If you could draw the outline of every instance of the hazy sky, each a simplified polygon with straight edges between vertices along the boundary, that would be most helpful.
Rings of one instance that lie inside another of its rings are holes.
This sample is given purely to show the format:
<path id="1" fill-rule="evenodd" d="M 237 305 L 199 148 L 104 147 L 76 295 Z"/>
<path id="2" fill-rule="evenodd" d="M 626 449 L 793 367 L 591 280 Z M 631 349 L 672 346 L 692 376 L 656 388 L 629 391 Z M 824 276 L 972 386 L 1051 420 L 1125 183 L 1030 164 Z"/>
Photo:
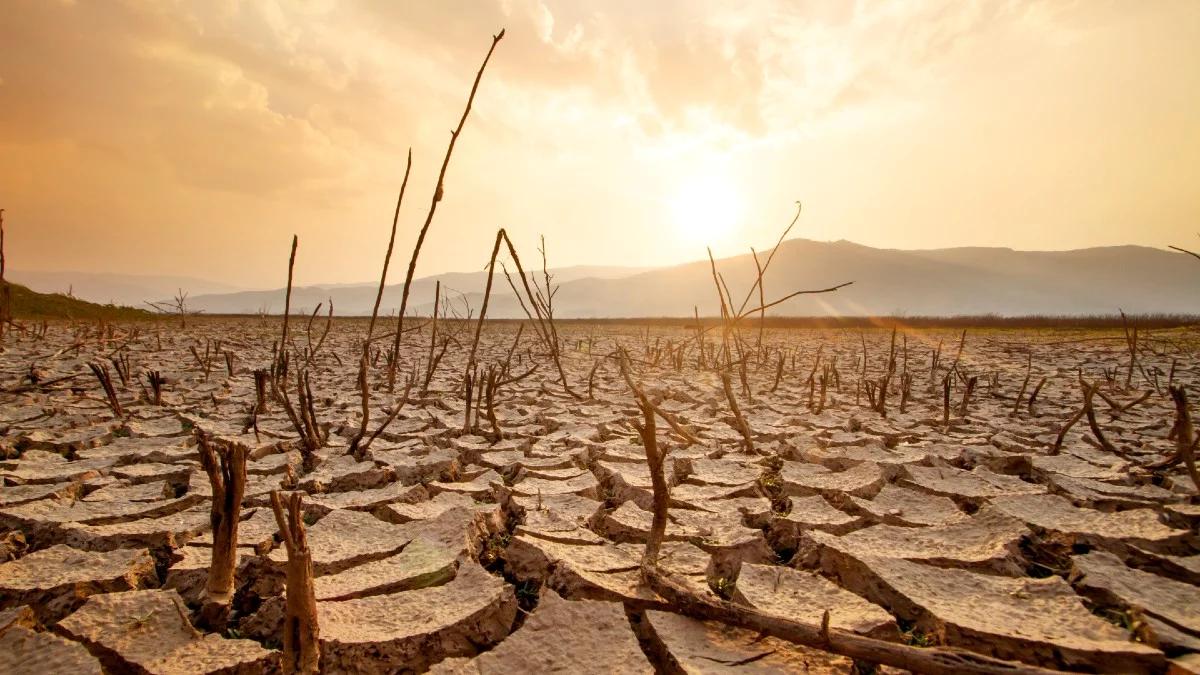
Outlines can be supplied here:
<path id="1" fill-rule="evenodd" d="M 377 278 L 407 148 L 413 147 L 414 165 L 390 279 L 400 281 L 449 137 L 493 32 L 508 29 L 488 68 L 448 174 L 445 193 L 417 274 L 482 268 L 498 226 L 505 226 L 531 259 L 539 233 L 545 234 L 552 264 L 658 265 L 701 258 L 709 242 L 719 256 L 769 247 L 801 199 L 806 209 L 793 235 L 899 248 L 986 245 L 1041 249 L 1126 243 L 1195 245 L 1200 223 L 1200 2 L 1143 0 L 1056 2 L 704 2 L 700 1 L 544 2 L 520 0 L 104 1 L 5 0 L 0 21 L 0 206 L 6 209 L 8 255 L 14 268 L 187 274 L 249 286 L 281 286 L 291 233 L 300 234 L 297 282 L 351 282 Z"/>

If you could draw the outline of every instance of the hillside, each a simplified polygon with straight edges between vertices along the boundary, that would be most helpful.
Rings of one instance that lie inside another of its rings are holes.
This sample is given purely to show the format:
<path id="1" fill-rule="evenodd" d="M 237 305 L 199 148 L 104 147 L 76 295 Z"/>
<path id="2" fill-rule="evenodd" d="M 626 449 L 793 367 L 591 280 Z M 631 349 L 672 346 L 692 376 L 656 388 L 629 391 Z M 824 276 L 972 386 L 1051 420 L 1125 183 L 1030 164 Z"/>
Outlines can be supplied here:
<path id="1" fill-rule="evenodd" d="M 49 294 L 39 293 L 19 284 L 9 283 L 12 290 L 13 312 L 14 319 L 48 319 L 53 318 L 125 320 L 154 318 L 154 313 L 130 307 L 96 304 L 57 293 Z"/>
<path id="2" fill-rule="evenodd" d="M 370 315 L 378 288 L 378 281 L 370 283 L 309 286 L 299 286 L 293 289 L 292 306 L 297 313 L 310 313 L 317 304 L 332 301 L 338 316 Z M 285 288 L 277 288 L 270 290 L 212 294 L 192 294 L 188 301 L 189 307 L 211 314 L 253 314 L 262 311 L 281 314 L 284 303 Z M 455 298 L 462 294 L 476 296 L 482 293 L 486 282 L 486 272 L 478 271 L 448 273 L 414 279 L 408 306 L 431 303 L 438 281 L 445 296 Z M 556 283 L 567 283 L 585 278 L 616 279 L 645 271 L 645 268 L 602 266 L 589 266 L 558 267 L 550 270 Z M 381 305 L 381 314 L 393 313 L 400 305 L 403 283 L 386 285 Z M 392 275 L 404 275 L 393 267 Z M 498 282 L 506 290 L 507 286 L 501 278 Z"/>
<path id="3" fill-rule="evenodd" d="M 1135 313 L 1200 313 L 1200 264 L 1184 254 L 1142 246 L 1113 246 L 1067 251 L 1018 251 L 988 247 L 910 251 L 877 248 L 841 241 L 793 239 L 781 244 L 765 280 L 768 300 L 805 288 L 822 288 L 853 280 L 853 285 L 833 294 L 799 297 L 773 308 L 773 316 L 811 316 L 1110 315 L 1120 310 Z M 693 306 L 709 317 L 719 312 L 708 260 L 608 277 L 557 275 L 560 288 L 553 302 L 558 317 L 570 318 L 691 316 Z M 297 311 L 308 311 L 331 296 L 339 316 L 369 313 L 375 290 L 369 286 L 334 288 L 297 288 L 292 298 Z M 463 292 L 472 307 L 481 306 L 483 273 L 430 277 L 414 282 L 410 312 L 431 312 L 434 279 L 443 279 L 443 287 Z M 283 288 L 271 292 L 209 295 L 192 299 L 192 306 L 210 312 L 252 312 L 262 305 L 277 310 L 283 299 Z M 755 280 L 754 259 L 746 255 L 718 259 L 718 267 L 739 304 Z M 488 316 L 495 318 L 523 316 L 505 281 L 499 278 Z M 392 312 L 401 300 L 398 284 L 385 293 L 382 313 Z"/>
<path id="4" fill-rule="evenodd" d="M 765 279 L 768 300 L 796 290 L 824 288 L 851 280 L 854 284 L 833 294 L 800 297 L 779 305 L 770 312 L 775 316 L 962 315 L 1109 315 L 1121 310 L 1131 313 L 1200 314 L 1200 263 L 1181 253 L 1139 246 L 1102 247 L 1064 251 L 1020 251 L 1004 248 L 955 248 L 924 250 L 878 249 L 845 241 L 825 242 L 795 239 L 782 243 Z M 707 259 L 675 266 L 648 270 L 633 268 L 564 268 L 553 272 L 560 289 L 555 298 L 556 315 L 562 318 L 675 317 L 692 315 L 694 306 L 703 315 L 717 315 L 718 307 Z M 305 313 L 332 297 L 338 316 L 369 314 L 377 287 L 365 285 L 294 288 L 292 305 L 296 313 Z M 429 314 L 436 280 L 461 309 L 463 296 L 476 309 L 481 306 L 484 272 L 444 274 L 414 281 L 409 311 Z M 210 313 L 278 312 L 283 304 L 283 288 L 268 291 L 199 295 L 189 300 L 190 307 Z M 739 304 L 753 283 L 755 267 L 750 254 L 717 260 L 718 268 Z M 488 316 L 497 319 L 523 316 L 504 279 L 498 278 Z M 401 284 L 392 284 L 386 289 L 380 313 L 389 315 L 399 305 Z"/>
<path id="5" fill-rule="evenodd" d="M 171 297 L 180 289 L 195 295 L 214 293 L 232 293 L 242 289 L 234 285 L 188 276 L 151 275 L 12 269 L 8 275 L 9 279 L 40 293 L 65 293 L 69 290 L 74 297 L 91 302 L 139 307 L 145 301 L 151 301 Z"/>
<path id="6" fill-rule="evenodd" d="M 1108 315 L 1120 310 L 1138 314 L 1200 314 L 1200 265 L 1184 254 L 1144 247 L 1127 246 L 1044 252 L 991 248 L 967 248 L 912 251 L 873 248 L 843 241 L 824 242 L 796 239 L 783 242 L 765 279 L 767 301 L 797 290 L 824 288 L 852 280 L 855 284 L 832 294 L 803 296 L 778 305 L 769 312 L 777 316 L 987 315 Z M 556 314 L 562 318 L 688 316 L 697 307 L 701 315 L 716 315 L 719 311 L 709 261 L 699 261 L 612 280 L 585 279 L 563 284 L 555 298 Z M 739 305 L 755 278 L 753 257 L 746 255 L 717 260 L 717 266 Z M 488 313 L 494 317 L 519 316 L 521 311 L 510 294 L 494 298 Z M 472 306 L 478 307 L 482 296 L 470 296 Z M 429 312 L 428 303 L 415 310 Z"/>

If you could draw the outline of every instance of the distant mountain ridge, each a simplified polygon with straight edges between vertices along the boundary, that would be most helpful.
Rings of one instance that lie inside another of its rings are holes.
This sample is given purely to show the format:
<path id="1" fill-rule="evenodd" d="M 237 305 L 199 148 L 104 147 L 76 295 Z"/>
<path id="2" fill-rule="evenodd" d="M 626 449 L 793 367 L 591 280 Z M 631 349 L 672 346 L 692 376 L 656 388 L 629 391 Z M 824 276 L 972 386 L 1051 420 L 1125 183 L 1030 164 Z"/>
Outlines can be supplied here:
<path id="1" fill-rule="evenodd" d="M 379 283 L 301 286 L 293 288 L 292 297 L 293 312 L 309 313 L 320 303 L 333 302 L 336 315 L 345 316 L 369 315 L 372 310 Z M 192 295 L 188 302 L 190 307 L 214 314 L 282 313 L 285 300 L 285 287 L 270 290 Z M 410 312 L 418 305 L 427 305 L 426 311 L 431 311 L 436 285 L 440 281 L 443 295 L 453 300 L 462 296 L 482 297 L 486 282 L 486 271 L 473 272 L 454 272 L 414 279 L 409 299 Z M 585 265 L 549 269 L 555 284 L 563 284 L 589 278 L 605 280 L 625 277 L 642 272 L 647 268 Z M 391 283 L 386 286 L 381 303 L 380 314 L 385 315 L 398 311 L 404 283 Z M 492 287 L 498 298 L 505 291 L 512 295 L 498 268 L 497 278 Z M 390 273 L 403 275 L 393 267 Z M 328 303 L 321 311 L 327 311 Z"/>
<path id="2" fill-rule="evenodd" d="M 855 283 L 832 294 L 801 296 L 771 309 L 772 315 L 919 315 L 942 316 L 993 314 L 1005 316 L 1113 314 L 1117 312 L 1200 314 L 1200 263 L 1182 253 L 1139 246 L 1098 247 L 1064 251 L 1026 251 L 981 247 L 914 250 L 880 249 L 845 241 L 823 242 L 795 238 L 782 243 L 764 280 L 768 301 L 797 290 L 824 288 L 848 281 Z M 719 307 L 707 259 L 679 265 L 608 276 L 556 273 L 555 315 L 564 318 L 670 317 L 719 314 Z M 414 282 L 409 312 L 430 314 L 435 278 L 462 294 L 476 312 L 481 305 L 485 272 L 424 278 Z M 375 291 L 371 288 L 294 289 L 293 307 L 308 311 L 332 296 L 338 315 L 369 314 Z M 283 289 L 261 294 L 210 295 L 195 298 L 192 303 L 208 312 L 253 312 L 268 297 L 272 308 L 282 306 Z M 750 254 L 718 259 L 717 266 L 739 305 L 754 282 L 756 268 Z M 488 311 L 491 318 L 518 318 L 524 315 L 504 279 L 497 279 Z M 398 306 L 400 285 L 393 285 L 385 294 L 383 314 Z"/>
<path id="3" fill-rule="evenodd" d="M 878 249 L 845 241 L 825 242 L 797 239 L 782 242 L 765 279 L 767 302 L 797 290 L 825 288 L 851 280 L 855 283 L 832 294 L 800 296 L 776 306 L 769 313 L 778 316 L 840 315 L 845 316 L 919 315 L 940 316 L 996 314 L 1001 316 L 1114 314 L 1119 310 L 1139 314 L 1162 313 L 1200 314 L 1200 263 L 1185 254 L 1139 246 L 1100 247 L 1065 251 L 1018 251 L 1002 248 L 967 248 L 916 250 Z M 689 316 L 695 307 L 701 315 L 717 315 L 720 309 L 707 259 L 612 280 L 585 279 L 563 284 L 555 299 L 556 315 L 566 318 Z M 717 260 L 717 267 L 739 305 L 752 285 L 756 269 L 750 254 Z M 522 312 L 511 297 L 498 297 L 489 306 L 489 316 L 520 316 Z"/>
<path id="4" fill-rule="evenodd" d="M 852 280 L 854 284 L 831 294 L 800 296 L 776 306 L 768 313 L 778 316 L 870 316 L 899 315 L 948 316 L 993 314 L 1002 316 L 1115 314 L 1119 309 L 1132 313 L 1200 314 L 1200 263 L 1185 254 L 1142 246 L 1110 246 L 1061 251 L 1021 251 L 1005 248 L 972 247 L 916 250 L 880 249 L 845 241 L 824 242 L 795 238 L 781 243 L 764 281 L 768 302 L 797 290 L 824 288 Z M 559 289 L 554 299 L 555 315 L 564 318 L 680 317 L 720 313 L 707 259 L 663 268 L 579 266 L 551 270 Z M 440 274 L 415 280 L 409 300 L 409 313 L 430 314 L 437 280 L 458 307 L 481 307 L 486 272 Z M 337 316 L 370 314 L 377 287 L 373 284 L 298 287 L 293 290 L 292 311 L 303 314 L 332 298 Z M 210 313 L 245 314 L 282 311 L 284 290 L 193 293 L 189 305 Z M 747 254 L 717 260 L 717 266 L 739 305 L 752 285 L 756 274 L 753 259 Z M 517 318 L 525 316 L 498 270 L 488 313 L 491 318 Z M 394 313 L 400 302 L 401 284 L 390 284 L 385 291 L 380 314 Z"/>

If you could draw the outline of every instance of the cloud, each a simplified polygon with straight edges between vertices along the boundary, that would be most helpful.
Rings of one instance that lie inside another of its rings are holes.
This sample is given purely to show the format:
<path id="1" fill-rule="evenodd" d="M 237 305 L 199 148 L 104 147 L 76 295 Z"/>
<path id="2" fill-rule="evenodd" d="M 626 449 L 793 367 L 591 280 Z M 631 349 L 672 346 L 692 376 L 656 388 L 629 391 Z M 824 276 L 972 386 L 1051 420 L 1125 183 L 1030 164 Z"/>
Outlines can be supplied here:
<path id="1" fill-rule="evenodd" d="M 13 0 L 0 24 L 0 200 L 28 218 L 43 260 L 65 265 L 53 243 L 72 240 L 113 260 L 74 259 L 92 266 L 127 264 L 133 255 L 105 239 L 121 233 L 183 252 L 162 256 L 162 266 L 178 266 L 175 254 L 221 256 L 240 245 L 224 274 L 266 277 L 254 248 L 301 232 L 322 251 L 327 277 L 360 280 L 391 212 L 408 147 L 414 148 L 413 207 L 401 213 L 402 225 L 423 218 L 423 203 L 492 33 L 508 30 L 490 66 L 455 158 L 426 260 L 439 269 L 463 268 L 461 241 L 502 224 L 529 238 L 544 230 L 565 257 L 654 264 L 693 257 L 704 247 L 664 225 L 663 195 L 680 190 L 683 182 L 729 175 L 749 206 L 732 240 L 773 242 L 775 221 L 797 198 L 817 196 L 812 231 L 894 246 L 922 233 L 929 245 L 946 222 L 1039 222 L 1022 236 L 1044 238 L 1048 221 L 1082 242 L 1089 236 L 1067 213 L 1093 224 L 1136 214 L 1134 197 L 1090 199 L 1086 190 L 1124 176 L 1121 194 L 1137 195 L 1168 228 L 1200 215 L 1185 179 L 1200 153 L 1181 139 L 1194 138 L 1200 83 L 1183 65 L 1200 57 L 1183 35 L 1200 13 L 1195 3 L 1040 2 L 959 0 L 873 2 L 758 0 L 735 4 L 713 0 L 587 3 L 546 0 L 253 0 L 113 0 L 104 4 Z M 1077 184 L 1064 204 L 1051 207 L 1052 188 L 1020 185 L 1031 173 L 1049 184 Z M 235 245 L 192 233 L 210 228 L 252 237 Z M 975 227 L 954 236 L 978 243 L 988 228 Z M 637 251 L 613 241 L 641 240 Z M 92 224 L 97 211 L 112 222 Z"/>

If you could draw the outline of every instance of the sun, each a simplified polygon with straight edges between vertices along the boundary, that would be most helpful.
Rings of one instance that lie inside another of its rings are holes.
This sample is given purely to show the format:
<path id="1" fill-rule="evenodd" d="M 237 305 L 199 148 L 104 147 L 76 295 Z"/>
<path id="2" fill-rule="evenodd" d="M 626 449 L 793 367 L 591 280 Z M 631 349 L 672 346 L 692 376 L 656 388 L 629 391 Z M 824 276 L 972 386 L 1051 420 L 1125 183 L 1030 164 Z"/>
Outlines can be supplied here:
<path id="1" fill-rule="evenodd" d="M 681 183 L 667 201 L 667 206 L 678 235 L 688 241 L 708 246 L 718 244 L 728 237 L 740 223 L 743 216 L 743 203 L 739 192 L 734 184 L 725 177 L 713 174 L 694 177 Z"/>

